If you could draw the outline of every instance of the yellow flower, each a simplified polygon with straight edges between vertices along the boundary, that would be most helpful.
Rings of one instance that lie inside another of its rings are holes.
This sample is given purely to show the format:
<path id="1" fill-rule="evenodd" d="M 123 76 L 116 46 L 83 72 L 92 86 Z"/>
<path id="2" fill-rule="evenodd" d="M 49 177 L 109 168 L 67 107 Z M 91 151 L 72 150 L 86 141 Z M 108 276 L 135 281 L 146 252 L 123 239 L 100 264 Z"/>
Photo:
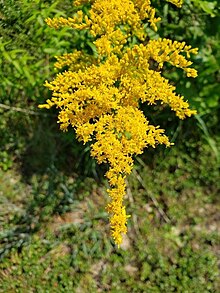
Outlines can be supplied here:
<path id="1" fill-rule="evenodd" d="M 167 104 L 180 119 L 196 114 L 196 110 L 190 110 L 188 102 L 181 96 L 175 93 L 175 87 L 161 74 L 161 70 L 166 62 L 185 71 L 188 77 L 197 77 L 196 69 L 191 68 L 192 62 L 188 60 L 191 54 L 197 54 L 197 49 L 192 48 L 184 43 L 165 39 L 149 40 L 145 45 L 141 42 L 146 39 L 146 19 L 152 29 L 157 30 L 157 23 L 160 19 L 155 16 L 155 10 L 151 5 L 151 0 L 96 0 L 91 1 L 77 0 L 74 4 L 79 6 L 86 3 L 92 3 L 88 15 L 79 9 L 72 18 L 66 19 L 62 17 L 53 19 L 46 19 L 47 24 L 55 28 L 66 26 L 73 29 L 86 30 L 94 37 L 94 43 L 98 55 L 90 55 L 83 51 L 74 51 L 57 57 L 56 68 L 61 69 L 65 66 L 68 70 L 58 74 L 53 81 L 44 83 L 52 92 L 52 98 L 39 107 L 48 109 L 54 105 L 59 109 L 58 122 L 62 130 L 66 131 L 70 125 L 75 129 L 77 138 L 84 143 L 91 142 L 91 155 L 100 163 L 108 163 L 109 169 L 106 174 L 110 187 L 108 191 L 111 201 L 106 207 L 110 216 L 111 234 L 118 247 L 122 241 L 122 234 L 127 233 L 127 215 L 123 201 L 126 191 L 125 178 L 132 171 L 134 155 L 141 154 L 146 147 L 155 147 L 159 144 L 163 144 L 168 148 L 171 144 L 163 129 L 150 125 L 140 108 L 140 103 L 147 103 L 151 105 L 158 103 Z M 178 7 L 182 5 L 182 0 L 168 0 Z M 132 37 L 137 39 L 136 45 L 132 45 Z M 152 69 L 152 62 L 158 64 L 157 68 Z"/>

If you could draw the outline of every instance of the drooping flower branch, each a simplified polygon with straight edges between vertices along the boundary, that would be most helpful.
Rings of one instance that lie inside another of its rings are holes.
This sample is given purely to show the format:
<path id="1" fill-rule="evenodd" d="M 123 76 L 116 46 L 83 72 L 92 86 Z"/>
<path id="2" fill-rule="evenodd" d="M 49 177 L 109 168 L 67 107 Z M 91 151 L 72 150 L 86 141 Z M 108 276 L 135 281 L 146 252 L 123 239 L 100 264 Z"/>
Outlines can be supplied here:
<path id="1" fill-rule="evenodd" d="M 125 178 L 131 172 L 133 165 L 133 156 L 142 153 L 145 147 L 151 146 L 155 147 L 159 144 L 172 145 L 163 130 L 156 126 L 151 125 L 139 107 L 142 102 L 151 105 L 158 103 L 169 105 L 179 118 L 183 119 L 197 112 L 189 109 L 189 104 L 180 96 L 175 93 L 175 88 L 166 78 L 162 77 L 161 72 L 165 62 L 183 69 L 188 77 L 196 77 L 197 73 L 195 69 L 188 67 L 193 63 L 188 60 L 191 54 L 196 54 L 198 49 L 194 49 L 182 42 L 173 41 L 166 39 L 149 40 L 146 45 L 147 36 L 146 29 L 147 20 L 152 29 L 157 30 L 157 23 L 160 19 L 155 17 L 155 10 L 151 5 L 151 0 L 95 0 L 91 1 L 77 0 L 74 5 L 90 4 L 90 9 L 87 15 L 80 8 L 73 17 L 68 19 L 62 18 L 46 19 L 47 24 L 57 29 L 64 26 L 79 30 L 88 30 L 93 39 L 97 54 L 90 55 L 83 51 L 74 50 L 73 52 L 57 57 L 56 68 L 61 69 L 65 66 L 68 70 L 58 74 L 52 82 L 46 82 L 46 86 L 53 92 L 53 97 L 44 104 L 39 107 L 48 109 L 55 105 L 59 110 L 58 121 L 62 130 L 66 131 L 69 126 L 74 127 L 78 139 L 84 143 L 91 141 L 91 156 L 97 159 L 98 163 L 106 163 L 110 166 L 106 176 L 110 185 L 108 191 L 111 201 L 107 207 L 110 217 L 112 235 L 116 244 L 120 245 L 122 241 L 122 234 L 127 232 L 127 216 L 123 201 L 126 190 Z M 169 0 L 177 6 L 181 6 L 182 0 Z M 153 70 L 151 64 L 153 59 L 158 65 L 157 70 Z M 132 45 L 131 38 L 136 38 L 136 44 Z"/>

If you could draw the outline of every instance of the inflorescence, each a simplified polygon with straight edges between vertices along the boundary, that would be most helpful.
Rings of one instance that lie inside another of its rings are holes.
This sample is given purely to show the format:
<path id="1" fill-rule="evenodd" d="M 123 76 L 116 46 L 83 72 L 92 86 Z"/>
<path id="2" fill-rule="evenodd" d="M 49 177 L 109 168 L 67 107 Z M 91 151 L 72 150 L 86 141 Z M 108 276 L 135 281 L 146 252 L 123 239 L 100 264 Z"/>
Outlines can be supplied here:
<path id="1" fill-rule="evenodd" d="M 151 0 L 77 0 L 73 3 L 79 8 L 72 18 L 62 18 L 46 19 L 47 24 L 54 28 L 69 27 L 76 30 L 87 30 L 94 40 L 93 42 L 96 48 L 96 54 L 91 55 L 83 51 L 74 51 L 58 57 L 54 67 L 60 69 L 69 68 L 58 75 L 52 82 L 46 82 L 46 86 L 53 92 L 52 98 L 39 107 L 48 109 L 54 105 L 59 109 L 58 122 L 62 131 L 67 131 L 68 126 L 72 126 L 75 130 L 78 139 L 84 143 L 91 142 L 91 155 L 100 163 L 106 163 L 110 166 L 106 174 L 110 187 L 107 191 L 111 199 L 106 208 L 110 215 L 110 222 L 113 239 L 118 246 L 122 243 L 122 234 L 127 233 L 127 216 L 123 200 L 126 190 L 125 178 L 131 172 L 133 165 L 133 156 L 142 153 L 145 147 L 165 144 L 168 148 L 171 144 L 163 129 L 149 124 L 148 120 L 140 109 L 140 104 L 145 102 L 150 105 L 158 103 L 169 105 L 179 118 L 183 119 L 196 113 L 195 109 L 190 111 L 188 102 L 181 96 L 175 93 L 175 88 L 161 73 L 165 61 L 176 67 L 183 69 L 188 77 L 196 77 L 197 73 L 195 69 L 188 67 L 193 63 L 188 60 L 191 54 L 196 54 L 198 50 L 192 48 L 183 42 L 172 41 L 167 39 L 148 40 L 146 29 L 148 23 L 153 30 L 157 31 L 157 22 L 161 20 L 155 16 L 155 10 L 151 5 Z M 80 8 L 84 4 L 90 4 L 90 11 L 86 14 Z M 168 0 L 180 8 L 182 0 Z M 152 69 L 152 60 L 158 65 L 156 70 Z M 136 38 L 136 44 L 131 45 L 131 40 Z"/>

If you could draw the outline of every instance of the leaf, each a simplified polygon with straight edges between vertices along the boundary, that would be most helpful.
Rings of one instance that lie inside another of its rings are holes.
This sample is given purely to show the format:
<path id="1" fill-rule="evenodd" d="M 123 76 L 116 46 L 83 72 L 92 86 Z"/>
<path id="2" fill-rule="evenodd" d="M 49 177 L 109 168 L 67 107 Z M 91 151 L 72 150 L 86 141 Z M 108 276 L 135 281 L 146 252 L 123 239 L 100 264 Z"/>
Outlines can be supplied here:
<path id="1" fill-rule="evenodd" d="M 216 5 L 216 2 L 210 2 L 204 1 L 200 1 L 200 6 L 203 10 L 204 11 L 209 14 L 212 16 L 210 17 L 215 17 L 216 15 L 214 10 Z"/>
<path id="2" fill-rule="evenodd" d="M 195 115 L 195 117 L 198 122 L 199 127 L 201 128 L 205 135 L 205 137 L 210 146 L 214 153 L 216 157 L 217 161 L 219 161 L 220 159 L 218 148 L 217 148 L 215 140 L 210 136 L 208 129 L 204 121 L 199 115 Z"/>
<path id="3" fill-rule="evenodd" d="M 216 1 L 212 2 L 205 1 L 201 0 L 193 0 L 194 3 L 198 5 L 201 9 L 212 17 L 215 17 L 216 16 L 216 12 L 214 11 L 216 7 L 217 2 Z"/>
<path id="4" fill-rule="evenodd" d="M 18 61 L 17 60 L 13 60 L 12 63 L 20 74 L 24 73 L 23 72 L 23 71 Z"/>
<path id="5" fill-rule="evenodd" d="M 4 57 L 7 61 L 12 62 L 12 58 L 11 57 L 8 53 L 9 52 L 4 51 L 3 54 Z"/>

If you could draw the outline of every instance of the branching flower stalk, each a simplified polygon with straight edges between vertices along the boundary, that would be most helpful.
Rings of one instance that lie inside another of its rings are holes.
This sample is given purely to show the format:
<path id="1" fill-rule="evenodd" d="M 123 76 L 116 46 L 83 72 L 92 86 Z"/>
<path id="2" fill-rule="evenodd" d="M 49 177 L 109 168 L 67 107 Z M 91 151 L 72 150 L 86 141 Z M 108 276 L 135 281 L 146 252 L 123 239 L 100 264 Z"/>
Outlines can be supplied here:
<path id="1" fill-rule="evenodd" d="M 163 129 L 149 124 L 148 120 L 140 109 L 140 104 L 145 103 L 152 105 L 159 103 L 169 105 L 179 118 L 183 119 L 196 113 L 195 109 L 190 111 L 188 102 L 181 96 L 175 93 L 175 88 L 166 78 L 162 77 L 161 71 L 166 61 L 175 67 L 183 69 L 188 77 L 196 77 L 197 73 L 195 69 L 188 67 L 193 63 L 189 59 L 191 54 L 196 54 L 198 50 L 192 48 L 183 42 L 172 41 L 167 39 L 148 40 L 146 30 L 147 24 L 156 32 L 157 22 L 161 20 L 155 16 L 155 10 L 151 5 L 151 0 L 77 0 L 73 3 L 79 8 L 76 14 L 71 18 L 66 19 L 62 17 L 46 20 L 47 24 L 54 28 L 69 27 L 76 30 L 87 30 L 94 39 L 97 54 L 90 55 L 83 51 L 74 50 L 73 52 L 57 57 L 56 68 L 61 69 L 66 66 L 68 70 L 58 74 L 52 82 L 46 82 L 46 86 L 53 92 L 52 98 L 39 107 L 48 109 L 55 105 L 59 110 L 58 121 L 62 130 L 66 131 L 69 126 L 74 127 L 78 139 L 84 143 L 91 142 L 91 155 L 100 163 L 108 163 L 109 169 L 106 174 L 110 187 L 107 191 L 111 199 L 106 209 L 109 213 L 112 237 L 119 247 L 122 242 L 122 234 L 127 233 L 127 216 L 123 200 L 126 190 L 125 178 L 131 172 L 133 165 L 133 156 L 141 154 L 146 147 L 151 146 L 155 148 L 157 144 L 165 144 L 168 148 L 171 144 Z M 87 15 L 80 9 L 85 3 L 91 6 Z M 183 0 L 170 0 L 170 2 L 180 7 Z M 151 63 L 153 59 L 158 65 L 157 70 L 152 69 Z M 136 44 L 132 45 L 131 39 L 136 39 Z"/>

